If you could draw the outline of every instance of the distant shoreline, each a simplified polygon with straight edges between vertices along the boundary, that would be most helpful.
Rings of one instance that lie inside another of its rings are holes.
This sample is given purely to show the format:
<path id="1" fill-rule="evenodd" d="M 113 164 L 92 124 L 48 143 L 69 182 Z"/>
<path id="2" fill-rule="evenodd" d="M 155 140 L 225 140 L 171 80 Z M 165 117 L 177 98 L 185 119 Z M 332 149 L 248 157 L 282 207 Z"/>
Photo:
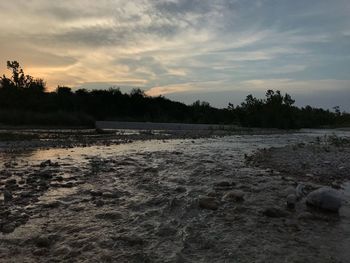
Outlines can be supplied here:
<path id="1" fill-rule="evenodd" d="M 124 144 L 136 141 L 155 140 L 193 139 L 230 136 L 233 135 L 267 135 L 276 134 L 297 133 L 300 131 L 294 130 L 286 130 L 238 127 L 229 129 L 215 129 L 210 125 L 205 126 L 192 124 L 185 126 L 176 126 L 177 128 L 184 127 L 188 129 L 169 129 L 173 124 L 164 124 L 167 129 L 158 129 L 162 127 L 149 123 L 153 129 L 148 126 L 141 129 L 126 129 L 124 124 L 124 129 L 119 126 L 119 129 L 91 129 L 58 128 L 46 127 L 42 129 L 38 127 L 7 127 L 6 129 L 0 126 L 0 152 L 13 151 L 22 151 L 38 149 L 62 148 L 83 147 L 102 145 Z"/>
<path id="2" fill-rule="evenodd" d="M 123 129 L 146 130 L 228 130 L 245 129 L 237 125 L 231 125 L 209 124 L 204 124 L 182 123 L 171 123 L 149 122 L 136 122 L 114 121 L 96 121 L 95 124 L 96 128 L 101 129 Z"/>

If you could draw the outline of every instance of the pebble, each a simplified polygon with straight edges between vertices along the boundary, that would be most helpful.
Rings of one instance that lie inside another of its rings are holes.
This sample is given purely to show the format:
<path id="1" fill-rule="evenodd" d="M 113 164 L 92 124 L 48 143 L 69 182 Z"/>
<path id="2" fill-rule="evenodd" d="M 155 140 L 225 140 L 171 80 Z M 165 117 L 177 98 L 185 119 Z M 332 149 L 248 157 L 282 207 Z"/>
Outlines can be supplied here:
<path id="1" fill-rule="evenodd" d="M 38 256 L 42 256 L 48 253 L 48 250 L 44 248 L 40 248 L 42 249 L 35 249 L 32 253 L 34 254 L 32 255 Z"/>
<path id="2" fill-rule="evenodd" d="M 223 200 L 230 201 L 238 201 L 236 202 L 244 201 L 244 199 L 245 193 L 242 191 L 238 190 L 228 191 L 223 197 Z"/>
<path id="3" fill-rule="evenodd" d="M 185 187 L 179 186 L 175 188 L 175 191 L 179 193 L 183 193 L 187 191 L 187 189 Z"/>
<path id="4" fill-rule="evenodd" d="M 120 196 L 119 192 L 103 192 L 102 195 L 103 198 L 116 198 L 120 197 Z"/>
<path id="5" fill-rule="evenodd" d="M 145 242 L 144 241 L 141 237 L 135 236 L 121 236 L 117 239 L 123 240 L 122 241 L 126 242 L 130 245 L 133 246 L 137 245 L 141 245 Z"/>
<path id="6" fill-rule="evenodd" d="M 302 213 L 298 214 L 297 218 L 300 220 L 302 220 L 313 219 L 314 217 L 312 213 L 304 211 L 305 212 L 300 212 Z"/>
<path id="7" fill-rule="evenodd" d="M 296 191 L 294 187 L 290 186 L 291 187 L 287 187 L 284 191 L 285 192 L 283 192 L 286 197 L 288 196 L 296 193 Z"/>
<path id="8" fill-rule="evenodd" d="M 221 190 L 232 189 L 232 188 L 235 184 L 235 183 L 227 181 L 220 181 L 222 182 L 218 182 L 214 184 L 214 189 Z"/>
<path id="9" fill-rule="evenodd" d="M 297 202 L 297 198 L 295 194 L 291 194 L 287 196 L 287 207 L 292 209 L 296 207 L 295 206 Z"/>
<path id="10" fill-rule="evenodd" d="M 32 196 L 34 194 L 32 192 L 28 191 L 24 191 L 20 193 L 21 198 L 27 198 Z"/>
<path id="11" fill-rule="evenodd" d="M 207 195 L 207 196 L 212 197 L 216 197 L 220 196 L 220 193 L 215 191 L 210 191 Z"/>
<path id="12" fill-rule="evenodd" d="M 211 197 L 204 196 L 200 196 L 198 199 L 199 208 L 200 207 L 204 209 L 215 210 L 217 210 L 219 208 L 219 204 L 215 198 Z"/>
<path id="13" fill-rule="evenodd" d="M 12 223 L 8 223 L 10 224 L 6 224 L 2 226 L 1 231 L 6 234 L 11 233 L 15 230 L 15 225 Z"/>
<path id="14" fill-rule="evenodd" d="M 5 183 L 5 185 L 16 185 L 17 183 L 16 179 L 8 179 Z"/>
<path id="15" fill-rule="evenodd" d="M 285 217 L 287 216 L 287 213 L 279 208 L 274 207 L 271 207 L 267 208 L 262 211 L 263 215 L 267 216 L 268 217 L 276 218 Z"/>
<path id="16" fill-rule="evenodd" d="M 50 247 L 51 243 L 51 241 L 49 237 L 47 236 L 39 236 L 34 239 L 35 246 L 36 245 L 38 247 L 43 248 Z"/>
<path id="17" fill-rule="evenodd" d="M 43 203 L 42 206 L 46 208 L 56 208 L 58 207 L 63 203 L 57 200 L 54 201 L 51 201 L 47 203 Z"/>
<path id="18" fill-rule="evenodd" d="M 3 193 L 4 195 L 4 202 L 6 203 L 12 201 L 13 197 L 11 192 L 5 189 Z"/>
<path id="19" fill-rule="evenodd" d="M 89 192 L 91 196 L 102 196 L 103 192 L 101 191 L 94 190 L 90 190 Z"/>
<path id="20" fill-rule="evenodd" d="M 48 160 L 44 161 L 40 163 L 40 167 L 44 167 L 52 165 L 51 164 L 51 160 Z"/>
<path id="21" fill-rule="evenodd" d="M 50 160 L 45 160 L 47 161 L 44 161 L 40 163 L 40 167 L 44 168 L 45 167 L 51 166 L 54 167 L 59 167 L 59 166 L 58 162 L 55 162 L 55 163 Z"/>
<path id="22" fill-rule="evenodd" d="M 332 188 L 336 189 L 340 189 L 341 188 L 341 184 L 338 182 L 332 182 L 331 185 Z"/>
<path id="23" fill-rule="evenodd" d="M 157 233 L 158 236 L 164 236 L 162 237 L 168 236 L 172 236 L 176 235 L 177 231 L 176 229 L 170 226 L 164 225 L 160 226 L 159 227 Z"/>
<path id="24" fill-rule="evenodd" d="M 106 203 L 102 200 L 96 200 L 95 203 L 96 207 L 101 207 Z"/>
<path id="25" fill-rule="evenodd" d="M 57 256 L 68 255 L 70 252 L 71 254 L 72 249 L 68 246 L 62 245 L 64 246 L 61 246 L 54 250 L 53 254 Z"/>
<path id="26" fill-rule="evenodd" d="M 295 193 L 298 200 L 299 200 L 305 197 L 306 195 L 306 190 L 305 185 L 301 184 L 298 184 L 295 190 Z"/>
<path id="27" fill-rule="evenodd" d="M 122 214 L 118 212 L 105 212 L 103 213 L 97 214 L 94 216 L 98 219 L 113 220 L 121 219 L 122 218 Z"/>

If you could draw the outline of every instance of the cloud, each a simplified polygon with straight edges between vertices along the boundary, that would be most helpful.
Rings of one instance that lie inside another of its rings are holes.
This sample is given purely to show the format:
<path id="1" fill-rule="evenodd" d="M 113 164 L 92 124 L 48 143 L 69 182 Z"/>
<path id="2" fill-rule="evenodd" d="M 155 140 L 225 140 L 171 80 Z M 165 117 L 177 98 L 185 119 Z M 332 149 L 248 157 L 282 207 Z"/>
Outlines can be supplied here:
<path id="1" fill-rule="evenodd" d="M 175 84 L 166 86 L 158 87 L 154 87 L 146 91 L 146 94 L 149 96 L 157 96 L 170 94 L 175 93 L 185 92 L 188 91 L 193 90 L 193 86 L 189 83 L 185 83 L 187 84 Z"/>
<path id="2" fill-rule="evenodd" d="M 104 87 L 110 84 L 128 87 L 140 87 L 147 90 L 149 94 L 166 94 L 173 96 L 186 93 L 189 99 L 209 93 L 214 97 L 219 93 L 232 92 L 243 94 L 247 89 L 258 92 L 264 89 L 283 87 L 287 90 L 309 90 L 313 92 L 332 90 L 339 86 L 344 91 L 349 75 L 346 70 L 350 65 L 349 19 L 350 5 L 348 0 L 324 1 L 254 0 L 250 1 L 236 0 L 165 0 L 161 1 L 145 0 L 130 1 L 126 0 L 64 0 L 58 1 L 36 0 L 0 1 L 0 15 L 2 19 L 0 26 L 0 61 L 15 59 L 19 60 L 30 74 L 35 74 L 46 79 L 50 87 L 54 88 L 59 84 L 70 85 L 75 87 L 88 86 Z M 1 64 L 0 73 L 5 72 L 5 67 Z"/>

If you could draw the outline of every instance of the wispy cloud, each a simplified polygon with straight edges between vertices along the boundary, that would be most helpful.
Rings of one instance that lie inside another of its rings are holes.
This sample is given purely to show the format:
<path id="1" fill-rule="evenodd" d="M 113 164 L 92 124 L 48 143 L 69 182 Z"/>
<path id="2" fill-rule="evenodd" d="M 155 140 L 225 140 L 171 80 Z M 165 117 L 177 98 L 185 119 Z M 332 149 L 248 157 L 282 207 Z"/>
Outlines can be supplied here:
<path id="1" fill-rule="evenodd" d="M 166 0 L 162 1 L 144 0 L 129 1 L 125 0 L 66 0 L 58 1 L 36 0 L 0 1 L 0 51 L 0 60 L 18 59 L 29 73 L 47 79 L 49 86 L 53 89 L 59 84 L 81 87 L 94 85 L 101 87 L 115 85 L 145 88 L 151 95 L 168 94 L 193 94 L 188 97 L 194 100 L 203 92 L 212 92 L 214 102 L 216 92 L 255 90 L 284 87 L 288 90 L 298 92 L 303 89 L 312 92 L 340 87 L 344 90 L 350 77 L 344 70 L 350 66 L 349 17 L 350 5 L 348 0 L 324 1 L 255 0 L 251 1 L 235 0 Z M 0 73 L 5 72 L 5 67 L 1 64 Z"/>

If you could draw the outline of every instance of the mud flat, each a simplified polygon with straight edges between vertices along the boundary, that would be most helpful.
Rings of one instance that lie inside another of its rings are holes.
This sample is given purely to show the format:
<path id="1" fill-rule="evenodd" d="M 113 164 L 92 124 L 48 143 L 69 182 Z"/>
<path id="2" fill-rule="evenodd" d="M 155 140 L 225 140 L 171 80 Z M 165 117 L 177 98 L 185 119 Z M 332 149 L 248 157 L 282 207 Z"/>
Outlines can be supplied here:
<path id="1" fill-rule="evenodd" d="M 334 136 L 332 143 L 318 131 L 292 134 L 238 135 L 208 138 L 141 140 L 132 140 L 128 143 L 105 143 L 90 145 L 73 144 L 69 147 L 31 147 L 10 151 L 5 147 L 0 156 L 0 215 L 0 262 L 308 262 L 347 262 L 349 256 L 350 218 L 349 196 L 350 186 L 347 182 L 349 148 L 346 141 Z M 303 194 L 325 185 L 334 187 L 342 194 L 345 201 L 338 213 L 328 213 L 308 207 L 303 197 L 297 200 L 294 208 L 287 208 L 287 194 L 297 189 L 299 185 L 303 185 Z"/>

